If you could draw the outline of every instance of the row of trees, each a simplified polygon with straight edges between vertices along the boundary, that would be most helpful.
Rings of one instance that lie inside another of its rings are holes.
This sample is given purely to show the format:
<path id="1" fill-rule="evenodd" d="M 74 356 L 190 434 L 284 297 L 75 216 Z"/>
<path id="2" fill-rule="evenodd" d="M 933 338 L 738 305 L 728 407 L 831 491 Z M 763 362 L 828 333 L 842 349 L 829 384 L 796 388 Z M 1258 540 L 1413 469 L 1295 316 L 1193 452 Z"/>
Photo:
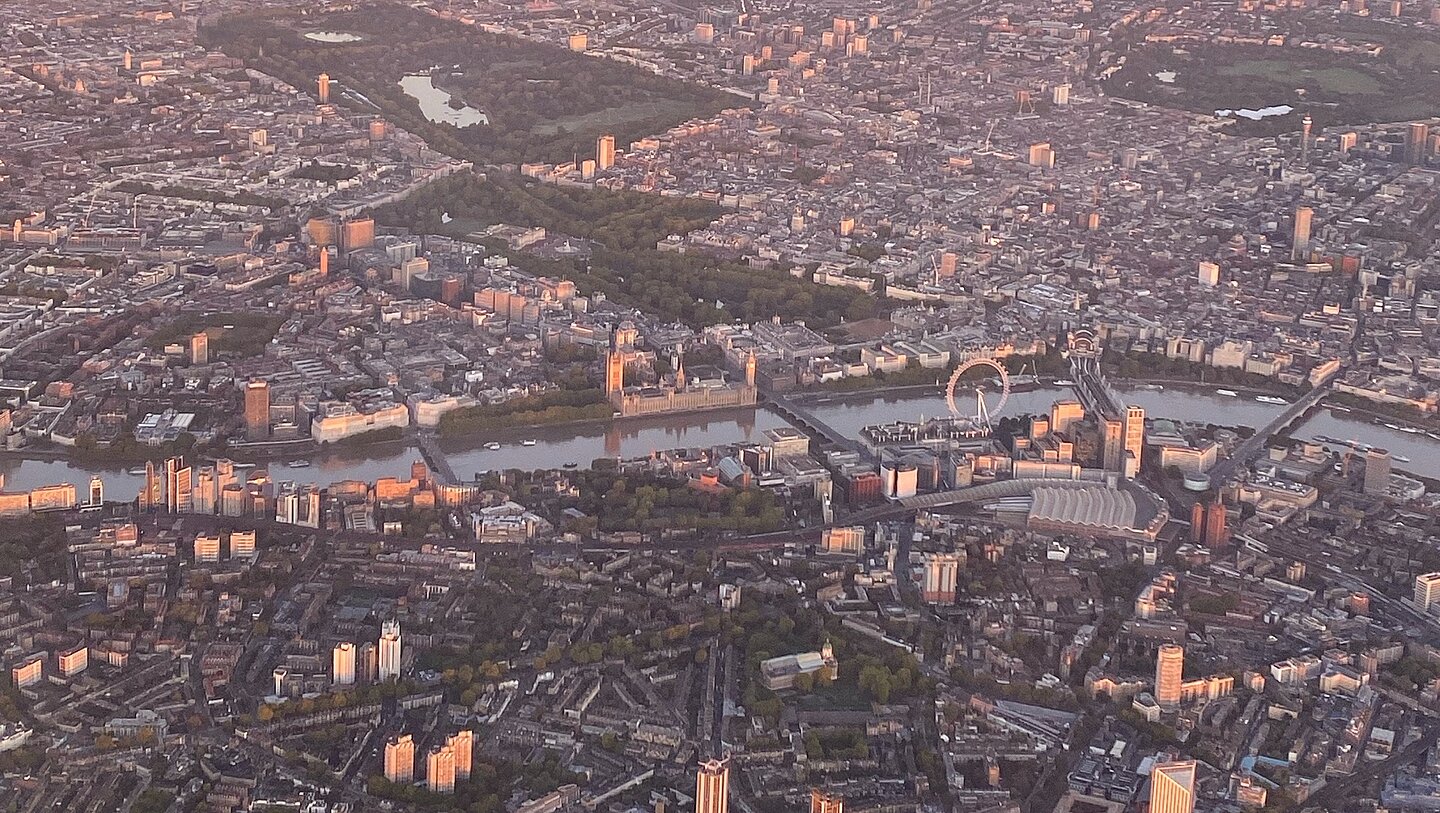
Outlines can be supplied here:
<path id="1" fill-rule="evenodd" d="M 502 813 L 505 809 L 505 800 L 518 789 L 525 798 L 535 798 L 549 793 L 562 785 L 581 781 L 583 777 L 560 764 L 558 756 L 552 752 L 546 752 L 543 758 L 523 763 L 507 760 L 476 756 L 471 775 L 468 779 L 457 781 L 454 794 L 433 793 L 423 787 L 407 783 L 393 783 L 378 775 L 367 780 L 367 792 L 376 797 L 402 803 L 417 811 L 465 811 L 469 813 Z"/>
<path id="2" fill-rule="evenodd" d="M 1435 419 L 1433 414 L 1425 412 L 1410 404 L 1387 403 L 1373 400 L 1347 392 L 1332 392 L 1327 398 L 1327 402 L 1350 407 L 1354 409 L 1421 423 L 1433 423 Z"/>
<path id="3" fill-rule="evenodd" d="M 63 523 L 54 517 L 37 516 L 23 519 L 7 519 L 0 522 L 0 576 L 15 578 L 17 584 L 23 583 L 36 584 L 63 577 L 66 571 L 67 551 L 67 539 Z M 7 715 L 6 694 L 0 694 L 0 717 L 15 719 Z"/>
<path id="4" fill-rule="evenodd" d="M 701 254 L 682 254 L 642 251 L 620 252 L 602 249 L 595 252 L 589 265 L 569 275 L 586 291 L 602 291 L 608 296 L 672 320 L 681 321 L 694 327 L 735 320 L 757 321 L 777 316 L 785 320 L 804 320 L 813 328 L 826 328 L 844 321 L 857 321 L 873 317 L 880 312 L 879 302 L 872 295 L 853 289 L 815 284 L 805 272 L 797 277 L 787 268 L 758 269 L 737 262 L 723 261 Z"/>
<path id="5" fill-rule="evenodd" d="M 929 687 L 927 683 L 917 680 L 917 665 L 903 653 L 899 653 L 900 657 L 885 660 L 861 655 L 856 662 L 858 669 L 856 682 L 859 688 L 873 701 L 882 705 L 891 702 L 892 698 L 906 700 L 922 689 L 928 693 Z M 842 665 L 842 675 L 846 671 Z"/>
<path id="6" fill-rule="evenodd" d="M 345 164 L 328 164 L 312 161 L 303 165 L 291 174 L 292 178 L 313 180 L 330 183 L 348 180 L 359 174 L 359 170 L 352 166 Z"/>
<path id="7" fill-rule="evenodd" d="M 574 237 L 595 241 L 618 251 L 651 247 L 671 233 L 686 233 L 710 224 L 722 211 L 715 203 L 687 198 L 670 198 L 627 191 L 573 188 L 542 184 L 517 176 L 492 173 L 484 177 L 462 173 L 441 179 L 376 212 L 379 221 L 424 232 L 452 234 L 498 223 L 538 226 Z M 460 226 L 452 226 L 443 219 L 447 213 Z"/>
<path id="8" fill-rule="evenodd" d="M 195 448 L 198 440 L 194 434 L 182 431 L 173 441 L 167 441 L 158 446 L 152 446 L 140 443 L 129 430 L 120 433 L 103 446 L 93 433 L 86 432 L 77 436 L 73 449 L 76 457 L 86 461 L 121 462 L 152 460 L 162 460 L 168 457 L 190 454 Z"/>
<path id="9" fill-rule="evenodd" d="M 1421 689 L 1440 676 L 1440 665 L 1421 658 L 1406 656 L 1388 666 L 1382 676 L 1388 682 L 1392 682 L 1406 691 L 1413 692 Z"/>
<path id="10" fill-rule="evenodd" d="M 136 181 L 123 181 L 115 187 L 116 191 L 132 195 L 149 194 L 202 202 L 231 204 L 260 207 L 276 210 L 286 208 L 290 204 L 285 198 L 262 195 L 244 190 L 237 190 L 228 192 L 175 185 L 158 186 Z"/>
<path id="11" fill-rule="evenodd" d="M 390 426 L 362 432 L 342 439 L 336 442 L 337 445 L 351 447 L 398 440 L 404 437 L 404 430 L 397 426 Z"/>
<path id="12" fill-rule="evenodd" d="M 607 419 L 613 416 L 613 408 L 600 389 L 582 390 L 554 390 L 536 395 L 508 400 L 502 403 L 461 408 L 445 413 L 439 424 L 439 433 L 447 437 L 488 432 L 515 427 Z"/>
<path id="13" fill-rule="evenodd" d="M 241 312 L 223 312 L 206 314 L 182 314 L 155 330 L 146 340 L 146 346 L 153 351 L 160 351 L 169 344 L 186 341 L 195 334 L 203 331 L 207 333 L 208 349 L 212 355 L 232 355 L 243 357 L 259 355 L 285 321 L 284 317 L 271 313 Z"/>
<path id="14" fill-rule="evenodd" d="M 533 661 L 533 668 L 538 672 L 557 664 L 568 663 L 581 666 L 600 662 L 608 658 L 633 659 L 684 641 L 691 636 L 691 627 L 686 624 L 677 624 L 644 636 L 613 635 L 603 643 L 598 641 L 578 642 L 567 648 L 553 646 Z M 709 657 L 706 649 L 697 649 L 694 656 L 697 663 L 702 663 Z"/>
<path id="15" fill-rule="evenodd" d="M 822 731 L 815 728 L 809 728 L 804 737 L 804 745 L 807 757 L 811 759 L 864 759 L 870 756 L 865 731 L 852 729 L 831 729 Z"/>
<path id="16" fill-rule="evenodd" d="M 713 491 L 697 489 L 680 480 L 642 475 L 620 475 L 613 471 L 590 471 L 573 472 L 580 493 L 578 498 L 567 498 L 552 507 L 556 512 L 573 506 L 592 519 L 593 529 L 605 532 L 630 531 L 658 532 L 673 529 L 693 529 L 699 532 L 732 531 L 743 533 L 761 533 L 776 530 L 784 524 L 784 511 L 773 492 L 754 488 Z"/>
<path id="17" fill-rule="evenodd" d="M 29 283 L 23 284 L 13 281 L 0 286 L 0 296 L 21 296 L 37 299 L 48 300 L 57 306 L 64 303 L 68 298 L 68 293 L 62 288 L 52 288 L 42 283 Z M 37 259 L 36 264 L 42 264 Z"/>
<path id="18" fill-rule="evenodd" d="M 1002 698 L 1067 710 L 1078 710 L 1079 704 L 1074 695 L 1068 690 L 1047 689 L 1033 684 L 1018 682 L 1002 684 L 987 673 L 978 673 L 964 667 L 957 667 L 951 670 L 951 678 L 961 687 L 967 691 L 986 696 Z"/>
<path id="19" fill-rule="evenodd" d="M 345 692 L 327 693 L 314 698 L 307 697 L 296 701 L 273 705 L 261 704 L 257 710 L 256 719 L 262 723 L 321 712 L 343 709 L 358 705 L 367 705 L 379 703 L 388 698 L 404 697 L 417 691 L 417 685 L 404 680 L 379 683 Z"/>

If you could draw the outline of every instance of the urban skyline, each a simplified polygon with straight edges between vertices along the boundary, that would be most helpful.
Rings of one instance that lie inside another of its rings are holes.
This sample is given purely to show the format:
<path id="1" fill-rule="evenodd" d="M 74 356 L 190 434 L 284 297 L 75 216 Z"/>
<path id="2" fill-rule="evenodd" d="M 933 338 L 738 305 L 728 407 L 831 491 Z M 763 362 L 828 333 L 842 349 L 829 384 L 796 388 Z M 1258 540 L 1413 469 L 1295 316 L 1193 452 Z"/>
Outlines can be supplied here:
<path id="1" fill-rule="evenodd" d="M 0 483 L 0 809 L 140 812 L 442 813 L 1279 813 L 1431 811 L 1440 797 L 1440 8 L 1436 1 L 1154 5 L 1077 2 L 685 3 L 100 0 L 89 5 L 11 4 L 0 76 Z"/>

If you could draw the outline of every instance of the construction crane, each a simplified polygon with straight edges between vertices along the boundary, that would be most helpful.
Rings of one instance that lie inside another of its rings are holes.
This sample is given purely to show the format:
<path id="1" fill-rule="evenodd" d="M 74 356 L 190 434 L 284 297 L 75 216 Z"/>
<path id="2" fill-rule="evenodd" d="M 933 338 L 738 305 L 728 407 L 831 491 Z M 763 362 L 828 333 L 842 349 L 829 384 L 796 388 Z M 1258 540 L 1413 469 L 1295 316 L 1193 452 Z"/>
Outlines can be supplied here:
<path id="1" fill-rule="evenodd" d="M 81 221 L 83 226 L 88 228 L 90 224 L 90 219 L 93 212 L 100 188 L 97 186 L 92 192 L 88 205 Z"/>
<path id="2" fill-rule="evenodd" d="M 991 145 L 991 136 L 999 120 L 992 120 L 988 129 L 981 148 L 976 151 L 976 154 L 985 155 L 989 155 L 994 154 Z"/>

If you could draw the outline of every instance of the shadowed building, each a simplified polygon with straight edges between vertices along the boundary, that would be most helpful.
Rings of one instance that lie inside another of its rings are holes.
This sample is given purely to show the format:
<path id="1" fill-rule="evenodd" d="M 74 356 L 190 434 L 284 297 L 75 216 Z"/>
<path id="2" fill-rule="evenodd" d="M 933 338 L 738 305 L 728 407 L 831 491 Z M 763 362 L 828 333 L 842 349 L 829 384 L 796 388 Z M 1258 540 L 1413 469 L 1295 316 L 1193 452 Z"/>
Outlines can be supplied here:
<path id="1" fill-rule="evenodd" d="M 247 435 L 252 440 L 263 440 L 269 437 L 270 421 L 270 394 L 268 382 L 261 380 L 247 382 L 245 389 L 245 419 Z"/>

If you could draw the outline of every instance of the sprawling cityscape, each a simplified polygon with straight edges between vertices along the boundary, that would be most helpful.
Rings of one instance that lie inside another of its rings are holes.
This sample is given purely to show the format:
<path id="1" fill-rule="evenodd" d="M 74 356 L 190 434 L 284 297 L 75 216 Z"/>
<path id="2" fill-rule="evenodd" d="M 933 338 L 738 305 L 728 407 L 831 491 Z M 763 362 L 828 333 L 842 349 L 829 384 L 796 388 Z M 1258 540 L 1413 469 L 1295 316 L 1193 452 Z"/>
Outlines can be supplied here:
<path id="1" fill-rule="evenodd" d="M 37 0 L 6 5 L 0 99 L 0 813 L 366 813 L 984 813 L 1440 811 L 1440 4 L 1433 0 L 1168 3 L 1080 0 L 663 0 L 357 0 Z"/>

